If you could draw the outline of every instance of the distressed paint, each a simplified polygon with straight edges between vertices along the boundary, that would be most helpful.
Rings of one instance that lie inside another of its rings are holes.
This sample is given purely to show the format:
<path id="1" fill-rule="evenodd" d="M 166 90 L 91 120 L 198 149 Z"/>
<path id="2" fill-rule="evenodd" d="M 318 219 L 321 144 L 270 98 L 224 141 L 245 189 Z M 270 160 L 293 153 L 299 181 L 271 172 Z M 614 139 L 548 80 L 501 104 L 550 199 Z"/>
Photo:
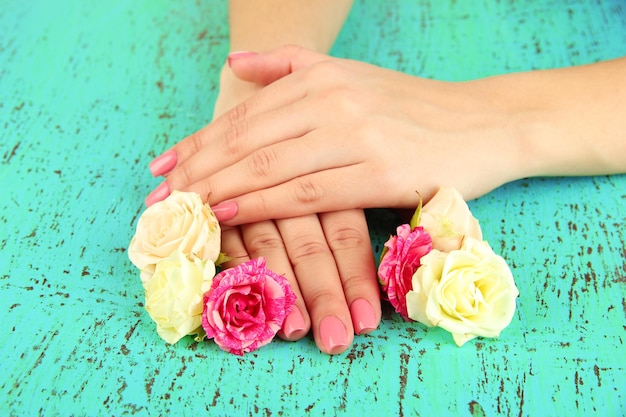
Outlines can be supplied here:
<path id="1" fill-rule="evenodd" d="M 626 411 L 626 250 L 626 176 L 521 180 L 508 185 L 470 203 L 488 241 L 511 263 L 520 292 L 516 317 L 498 340 L 475 340 L 458 349 L 446 332 L 403 322 L 387 308 L 379 331 L 358 338 L 347 353 L 332 357 L 319 353 L 311 338 L 295 343 L 277 341 L 243 358 L 225 354 L 211 343 L 196 344 L 189 338 L 172 347 L 161 341 L 143 308 L 141 283 L 124 252 L 148 191 L 159 182 L 149 176 L 146 164 L 166 147 L 208 122 L 217 92 L 217 76 L 228 48 L 225 1 L 34 1 L 3 1 L 0 13 L 0 285 L 0 335 L 0 415 L 191 415 L 205 412 L 217 416 L 363 415 L 444 416 L 624 415 Z M 506 72 L 579 64 L 626 55 L 626 4 L 621 0 L 561 0 L 555 1 L 453 0 L 380 1 L 358 0 L 332 54 L 360 59 L 422 76 L 448 80 L 462 80 Z M 387 212 L 376 211 L 368 215 L 377 253 L 397 220 Z"/>

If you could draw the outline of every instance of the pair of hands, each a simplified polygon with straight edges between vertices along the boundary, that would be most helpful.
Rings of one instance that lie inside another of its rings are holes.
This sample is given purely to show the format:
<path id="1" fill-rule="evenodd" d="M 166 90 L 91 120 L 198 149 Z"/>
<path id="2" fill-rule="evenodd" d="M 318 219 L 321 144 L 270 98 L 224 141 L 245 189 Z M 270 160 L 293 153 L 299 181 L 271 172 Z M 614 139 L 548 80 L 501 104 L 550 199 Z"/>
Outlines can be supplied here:
<path id="1" fill-rule="evenodd" d="M 505 158 L 493 160 L 494 142 L 502 142 L 504 111 L 498 110 L 498 102 L 489 95 L 489 85 L 441 82 L 417 78 L 358 62 L 336 59 L 291 45 L 266 54 L 232 54 L 222 76 L 216 114 L 224 113 L 211 124 L 180 142 L 152 163 L 153 174 L 167 174 L 166 181 L 148 196 L 147 205 L 159 200 L 175 190 L 193 191 L 208 198 L 224 227 L 223 250 L 240 262 L 252 257 L 265 256 L 271 269 L 288 277 L 298 297 L 297 308 L 287 319 L 280 336 L 291 341 L 303 337 L 311 328 L 320 350 L 332 354 L 346 350 L 356 333 L 365 333 L 376 328 L 381 316 L 376 272 L 366 222 L 361 208 L 376 207 L 416 208 L 418 190 L 427 201 L 440 186 L 454 186 L 467 198 L 479 196 L 512 178 L 510 161 Z"/>
<path id="2" fill-rule="evenodd" d="M 307 335 L 312 326 L 316 343 L 321 350 L 330 354 L 337 354 L 347 349 L 353 341 L 353 335 L 367 333 L 377 328 L 380 318 L 380 299 L 375 266 L 367 224 L 362 210 L 354 209 L 335 212 L 312 214 L 278 220 L 264 220 L 238 226 L 222 225 L 222 250 L 235 260 L 223 266 L 232 267 L 251 258 L 263 256 L 271 269 L 287 277 L 297 297 L 296 307 L 286 320 L 278 336 L 287 340 L 297 340 Z M 229 67 L 224 67 L 220 81 L 220 93 L 215 108 L 214 119 L 260 91 L 275 79 L 269 78 L 247 82 L 236 77 Z M 146 200 L 148 205 L 166 197 L 172 189 L 187 189 L 177 185 L 177 180 L 185 164 L 203 150 L 199 149 L 188 152 L 189 137 L 151 164 L 153 174 L 166 176 L 167 189 L 165 193 L 158 191 Z M 219 217 L 228 216 L 229 210 L 218 209 L 215 214 Z M 280 72 L 272 76 L 277 79 L 289 74 Z M 197 172 L 190 172 L 194 177 L 201 174 Z"/>

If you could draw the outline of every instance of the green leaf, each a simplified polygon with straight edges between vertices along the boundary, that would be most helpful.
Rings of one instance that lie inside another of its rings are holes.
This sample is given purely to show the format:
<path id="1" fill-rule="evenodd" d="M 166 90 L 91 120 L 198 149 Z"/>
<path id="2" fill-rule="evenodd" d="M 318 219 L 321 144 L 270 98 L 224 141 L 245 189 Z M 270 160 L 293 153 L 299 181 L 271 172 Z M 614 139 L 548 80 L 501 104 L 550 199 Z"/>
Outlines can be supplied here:
<path id="1" fill-rule="evenodd" d="M 419 202 L 417 207 L 411 219 L 409 224 L 411 228 L 412 229 L 413 229 L 419 225 L 422 207 L 422 198 L 419 192 L 416 191 L 417 194 L 419 198 Z"/>
<path id="2" fill-rule="evenodd" d="M 218 257 L 216 261 L 215 260 L 215 265 L 218 266 L 222 265 L 222 264 L 233 260 L 235 258 L 229 256 L 222 252 L 220 252 Z"/>

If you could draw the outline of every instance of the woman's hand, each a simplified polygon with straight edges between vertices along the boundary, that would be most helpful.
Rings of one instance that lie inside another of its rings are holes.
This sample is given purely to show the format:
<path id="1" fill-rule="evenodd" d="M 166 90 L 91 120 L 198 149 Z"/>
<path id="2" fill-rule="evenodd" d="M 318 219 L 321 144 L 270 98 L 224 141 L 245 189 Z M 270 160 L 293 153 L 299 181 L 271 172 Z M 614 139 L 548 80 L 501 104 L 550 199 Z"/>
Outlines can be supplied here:
<path id="1" fill-rule="evenodd" d="M 212 204 L 223 203 L 214 207 L 230 225 L 274 218 L 280 218 L 345 209 L 375 207 L 416 207 L 418 190 L 426 200 L 441 186 L 454 186 L 467 198 L 479 196 L 506 182 L 519 177 L 517 142 L 507 108 L 495 100 L 489 83 L 451 83 L 417 78 L 359 62 L 337 59 L 296 47 L 285 47 L 266 54 L 233 56 L 230 65 L 236 75 L 247 81 L 264 82 L 282 77 L 223 115 L 210 125 L 176 145 L 173 149 L 182 160 L 150 200 L 171 189 L 192 190 L 207 196 Z"/>
<path id="2" fill-rule="evenodd" d="M 279 336 L 287 340 L 297 340 L 305 336 L 311 328 L 316 344 L 324 353 L 335 354 L 345 351 L 352 343 L 354 334 L 368 333 L 377 327 L 381 317 L 379 292 L 373 255 L 366 222 L 362 210 L 351 210 L 273 221 L 264 221 L 238 227 L 223 227 L 222 250 L 236 259 L 224 266 L 231 267 L 251 258 L 265 256 L 269 268 L 287 278 L 297 296 L 296 307 L 285 320 Z"/>
<path id="3" fill-rule="evenodd" d="M 251 258 L 265 257 L 269 268 L 287 278 L 297 296 L 296 307 L 285 320 L 279 336 L 287 340 L 297 340 L 307 335 L 311 327 L 317 345 L 323 351 L 330 354 L 340 353 L 349 347 L 355 334 L 368 333 L 376 328 L 380 320 L 380 300 L 374 260 L 367 225 L 362 210 L 349 210 L 275 221 L 265 221 L 234 227 L 222 226 L 222 250 L 234 259 L 223 266 L 232 267 Z M 226 67 L 222 72 L 220 80 L 220 93 L 216 103 L 215 114 L 220 115 L 263 87 L 259 84 L 242 82 Z M 184 157 L 179 157 L 174 153 L 174 160 L 153 163 L 150 168 L 155 175 L 166 174 L 169 179 L 169 171 L 186 162 Z"/>

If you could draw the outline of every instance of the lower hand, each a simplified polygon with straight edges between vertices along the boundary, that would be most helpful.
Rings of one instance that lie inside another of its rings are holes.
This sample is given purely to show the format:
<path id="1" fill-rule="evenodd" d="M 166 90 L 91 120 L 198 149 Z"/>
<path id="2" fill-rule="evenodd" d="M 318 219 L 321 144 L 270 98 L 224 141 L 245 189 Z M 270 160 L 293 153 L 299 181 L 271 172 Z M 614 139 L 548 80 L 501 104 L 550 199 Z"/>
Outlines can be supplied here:
<path id="1" fill-rule="evenodd" d="M 311 328 L 317 345 L 324 353 L 335 354 L 345 351 L 353 341 L 353 335 L 368 333 L 376 328 L 380 320 L 380 299 L 374 261 L 365 217 L 360 209 L 273 221 L 265 221 L 239 227 L 224 227 L 222 250 L 235 259 L 224 267 L 232 267 L 251 258 L 262 256 L 266 258 L 268 267 L 287 278 L 297 296 L 296 307 L 286 319 L 279 336 L 287 340 L 297 340 L 305 336 Z"/>

